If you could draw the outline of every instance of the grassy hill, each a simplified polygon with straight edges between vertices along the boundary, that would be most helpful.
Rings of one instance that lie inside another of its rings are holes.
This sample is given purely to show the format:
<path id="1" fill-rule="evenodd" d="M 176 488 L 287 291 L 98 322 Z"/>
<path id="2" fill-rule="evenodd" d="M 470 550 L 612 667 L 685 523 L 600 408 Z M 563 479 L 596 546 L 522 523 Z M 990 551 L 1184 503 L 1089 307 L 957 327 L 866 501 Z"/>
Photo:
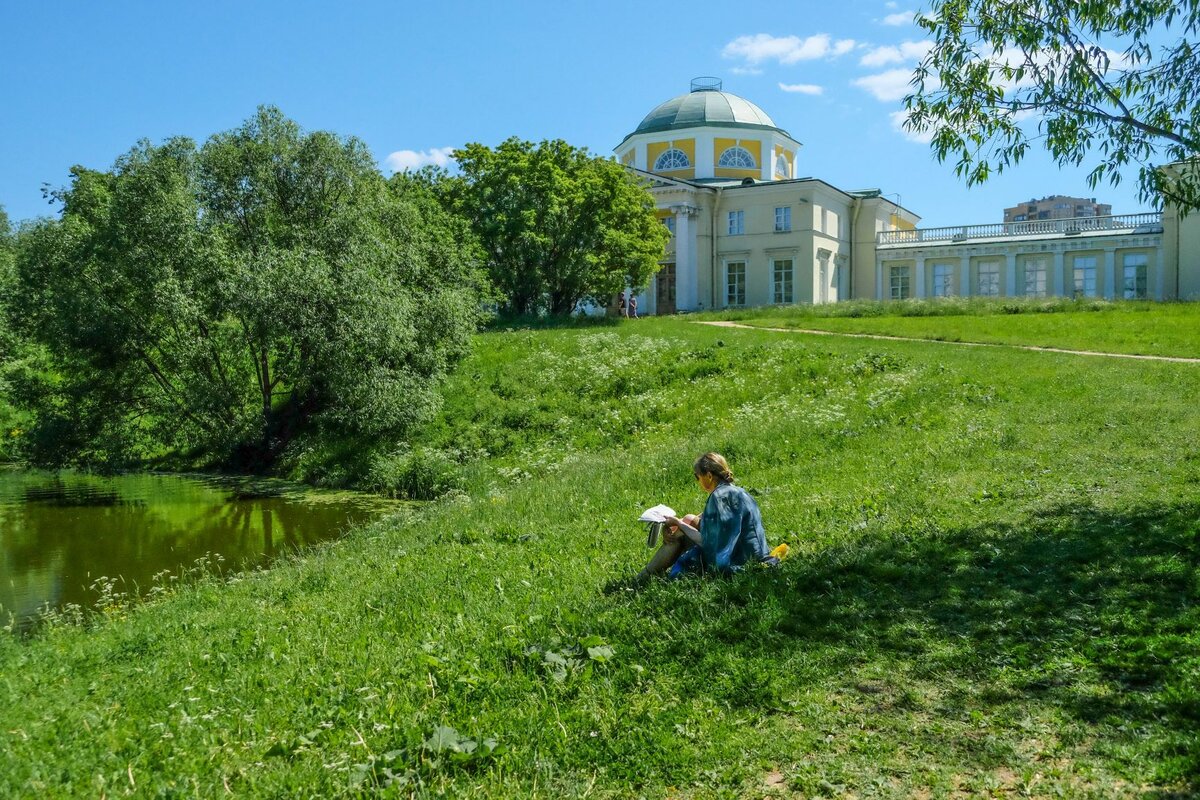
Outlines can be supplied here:
<path id="1" fill-rule="evenodd" d="M 0 639 L 0 796 L 241 796 L 654 797 L 1002 795 L 1097 796 L 1200 791 L 1199 424 L 1200 366 L 710 328 L 672 319 L 579 328 L 490 332 L 448 387 L 443 419 L 394 463 L 398 479 L 451 489 L 415 517 L 395 518 L 268 571 L 203 581 L 143 607 L 110 607 L 94 626 L 52 625 L 34 640 Z M 657 583 L 637 593 L 620 586 L 650 556 L 635 516 L 654 502 L 697 511 L 704 499 L 691 474 L 692 458 L 709 448 L 723 453 L 763 509 L 770 542 L 788 541 L 794 555 L 780 567 L 725 580 Z"/>

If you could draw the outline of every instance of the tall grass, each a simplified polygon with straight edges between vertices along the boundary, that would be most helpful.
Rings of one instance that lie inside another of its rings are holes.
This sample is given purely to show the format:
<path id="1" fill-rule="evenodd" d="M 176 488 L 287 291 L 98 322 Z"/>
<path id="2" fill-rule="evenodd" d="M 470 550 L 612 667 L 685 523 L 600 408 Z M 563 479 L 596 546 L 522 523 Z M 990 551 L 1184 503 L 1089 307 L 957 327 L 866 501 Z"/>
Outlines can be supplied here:
<path id="1" fill-rule="evenodd" d="M 598 328 L 488 333 L 446 391 L 443 417 L 413 448 L 453 463 L 459 483 L 417 516 L 383 523 L 271 571 L 200 584 L 87 631 L 63 625 L 30 642 L 0 640 L 0 795 L 144 795 L 548 797 L 685 797 L 989 795 L 1097 796 L 1196 791 L 1200 686 L 1197 682 L 1200 446 L 1195 435 L 1200 372 L 1191 365 L 1094 361 L 1054 354 L 794 337 L 768 332 L 714 329 L 669 319 Z M 635 593 L 621 583 L 649 557 L 635 517 L 653 502 L 693 511 L 704 501 L 689 471 L 693 456 L 710 448 L 725 453 L 764 511 L 770 541 L 789 541 L 794 555 L 780 567 L 725 580 L 658 583 Z"/>

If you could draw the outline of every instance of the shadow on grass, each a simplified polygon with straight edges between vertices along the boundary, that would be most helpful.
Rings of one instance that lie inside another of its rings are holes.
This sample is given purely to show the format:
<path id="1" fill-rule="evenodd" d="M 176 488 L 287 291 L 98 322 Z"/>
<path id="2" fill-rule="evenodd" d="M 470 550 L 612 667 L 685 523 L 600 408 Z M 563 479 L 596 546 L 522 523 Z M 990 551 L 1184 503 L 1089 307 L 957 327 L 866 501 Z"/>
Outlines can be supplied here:
<path id="1" fill-rule="evenodd" d="M 1090 508 L 1058 507 L 1011 526 L 986 526 L 911 539 L 901 536 L 789 559 L 782 567 L 700 587 L 683 587 L 671 604 L 673 621 L 690 634 L 673 638 L 648 657 L 694 663 L 703 658 L 708 674 L 745 672 L 745 665 L 765 656 L 781 660 L 799 653 L 826 655 L 812 679 L 836 683 L 862 665 L 902 667 L 906 676 L 972 688 L 969 696 L 949 699 L 959 707 L 989 708 L 1031 702 L 1056 706 L 1125 753 L 1114 758 L 1147 757 L 1156 782 L 1200 788 L 1200 656 L 1200 504 L 1114 514 Z M 771 709 L 797 677 L 758 674 L 748 693 L 750 704 Z M 652 616 L 662 600 L 652 592 L 631 598 Z"/>

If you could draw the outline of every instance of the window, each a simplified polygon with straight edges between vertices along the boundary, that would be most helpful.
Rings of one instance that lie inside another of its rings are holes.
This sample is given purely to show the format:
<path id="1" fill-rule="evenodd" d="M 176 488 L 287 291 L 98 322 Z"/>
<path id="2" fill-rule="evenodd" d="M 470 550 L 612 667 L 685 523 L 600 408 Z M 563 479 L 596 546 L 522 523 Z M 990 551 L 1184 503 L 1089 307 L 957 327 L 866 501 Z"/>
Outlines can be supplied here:
<path id="1" fill-rule="evenodd" d="M 1148 258 L 1146 254 L 1127 254 L 1123 256 L 1124 274 L 1123 297 L 1127 299 L 1143 299 L 1147 297 L 1147 274 Z"/>
<path id="2" fill-rule="evenodd" d="M 773 269 L 773 304 L 789 304 L 794 302 L 793 281 L 793 261 L 789 259 L 781 259 L 772 261 Z"/>
<path id="3" fill-rule="evenodd" d="M 728 235 L 740 235 L 744 234 L 744 211 L 739 210 L 728 212 Z"/>
<path id="4" fill-rule="evenodd" d="M 677 148 L 670 148 L 663 153 L 655 160 L 654 171 L 663 171 L 687 168 L 691 166 L 688 158 L 686 154 Z"/>
<path id="5" fill-rule="evenodd" d="M 727 306 L 744 306 L 746 302 L 746 265 L 744 261 L 726 263 L 726 281 L 727 287 L 726 302 Z"/>
<path id="6" fill-rule="evenodd" d="M 999 262 L 981 262 L 978 267 L 978 294 L 982 296 L 999 296 L 1000 292 L 999 269 Z"/>
<path id="7" fill-rule="evenodd" d="M 676 231 L 676 220 L 674 216 L 670 216 L 662 219 L 662 224 L 665 226 L 672 236 L 674 236 Z"/>
<path id="8" fill-rule="evenodd" d="M 774 230 L 777 232 L 785 232 L 791 230 L 791 207 L 775 207 L 775 226 Z"/>
<path id="9" fill-rule="evenodd" d="M 754 158 L 747 150 L 739 146 L 735 146 L 727 149 L 722 153 L 718 161 L 718 167 L 742 169 L 756 169 L 756 164 Z"/>
<path id="10" fill-rule="evenodd" d="M 1047 293 L 1047 275 L 1046 260 L 1042 258 L 1032 258 L 1025 261 L 1025 295 L 1032 297 L 1045 297 Z"/>
<path id="11" fill-rule="evenodd" d="M 933 279 L 932 294 L 936 297 L 946 297 L 951 296 L 952 292 L 953 270 L 952 265 L 948 264 L 935 264 L 933 267 Z"/>
<path id="12" fill-rule="evenodd" d="M 1093 255 L 1087 257 L 1075 257 L 1074 262 L 1074 292 L 1075 296 L 1096 297 L 1096 259 Z"/>
<path id="13" fill-rule="evenodd" d="M 786 155 L 781 153 L 776 157 L 775 166 L 775 173 L 786 178 L 790 177 L 789 163 Z"/>
<path id="14" fill-rule="evenodd" d="M 907 299 L 910 295 L 910 280 L 908 267 L 902 266 L 894 266 L 890 268 L 890 297 L 894 300 Z"/>

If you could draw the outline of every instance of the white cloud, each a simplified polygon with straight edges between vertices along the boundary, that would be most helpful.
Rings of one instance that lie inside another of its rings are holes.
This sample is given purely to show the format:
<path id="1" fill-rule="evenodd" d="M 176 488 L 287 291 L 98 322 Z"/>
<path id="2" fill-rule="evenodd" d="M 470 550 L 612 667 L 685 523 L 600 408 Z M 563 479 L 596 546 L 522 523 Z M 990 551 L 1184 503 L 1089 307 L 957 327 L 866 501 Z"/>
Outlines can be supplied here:
<path id="1" fill-rule="evenodd" d="M 727 59 L 741 59 L 751 66 L 773 60 L 783 64 L 791 64 L 801 61 L 812 60 L 843 55 L 854 49 L 856 42 L 851 39 L 834 40 L 827 34 L 818 34 L 803 38 L 795 36 L 777 37 L 762 33 L 751 36 L 741 36 L 726 44 L 722 51 L 722 56 Z"/>
<path id="2" fill-rule="evenodd" d="M 451 147 L 433 148 L 427 151 L 402 150 L 393 152 L 384 159 L 384 164 L 395 172 L 413 170 L 429 165 L 444 167 L 448 166 L 453 159 L 451 154 L 457 148 Z"/>
<path id="3" fill-rule="evenodd" d="M 857 45 L 857 41 L 850 39 L 842 39 L 834 42 L 832 55 L 835 57 L 843 55 L 853 50 Z"/>
<path id="4" fill-rule="evenodd" d="M 932 46 L 930 42 L 926 41 L 913 42 L 905 41 L 899 45 L 893 46 L 882 46 L 869 49 L 860 59 L 860 65 L 868 67 L 878 67 L 893 63 L 915 62 L 921 60 Z"/>
<path id="5" fill-rule="evenodd" d="M 740 66 L 731 68 L 732 74 L 739 75 L 762 75 L 763 70 L 753 67 L 746 67 Z"/>
<path id="6" fill-rule="evenodd" d="M 890 0 L 884 4 L 887 9 L 894 9 L 898 7 L 897 3 Z"/>
<path id="7" fill-rule="evenodd" d="M 812 95 L 819 95 L 823 94 L 823 87 L 818 85 L 808 84 L 787 84 L 780 82 L 778 85 L 781 90 L 785 92 Z"/>
<path id="8" fill-rule="evenodd" d="M 904 110 L 892 112 L 889 116 L 893 129 L 902 134 L 905 139 L 916 143 L 927 144 L 931 142 L 933 137 L 933 130 L 928 130 L 917 133 L 904 129 L 904 123 L 908 117 L 908 112 Z"/>
<path id="9" fill-rule="evenodd" d="M 913 70 L 901 68 L 866 76 L 855 80 L 852 84 L 865 90 L 881 101 L 888 102 L 902 99 L 912 92 L 911 80 L 913 76 Z"/>
<path id="10" fill-rule="evenodd" d="M 913 23 L 915 15 L 915 11 L 902 11 L 885 16 L 880 23 L 886 26 L 901 26 Z"/>

